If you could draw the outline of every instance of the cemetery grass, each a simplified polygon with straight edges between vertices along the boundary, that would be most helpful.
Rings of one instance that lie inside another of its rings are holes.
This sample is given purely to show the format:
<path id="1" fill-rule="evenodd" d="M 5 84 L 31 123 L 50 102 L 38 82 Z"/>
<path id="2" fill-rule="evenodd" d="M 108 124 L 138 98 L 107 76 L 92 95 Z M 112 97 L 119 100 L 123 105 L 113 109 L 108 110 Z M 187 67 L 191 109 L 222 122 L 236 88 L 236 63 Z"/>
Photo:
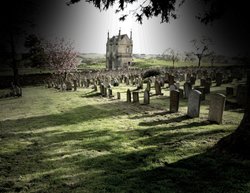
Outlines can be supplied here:
<path id="1" fill-rule="evenodd" d="M 218 140 L 234 131 L 243 116 L 242 109 L 228 107 L 224 114 L 223 125 L 212 124 L 207 121 L 208 111 L 208 101 L 202 101 L 200 118 L 189 119 L 185 115 L 187 110 L 186 106 L 187 100 L 181 100 L 180 107 L 180 112 L 171 114 L 168 112 L 169 106 L 169 93 L 164 89 L 164 96 L 152 96 L 150 105 L 128 104 L 125 100 L 125 93 L 121 93 L 121 100 L 103 98 L 90 89 L 79 89 L 75 92 L 60 92 L 56 90 L 42 87 L 25 87 L 23 91 L 23 98 L 0 99 L 0 192 L 84 192 L 99 193 L 103 192 L 126 193 L 152 193 L 161 192 L 166 193 L 195 192 L 204 193 L 238 192 L 245 193 L 250 192 L 250 162 L 239 158 L 213 151 L 213 147 Z M 114 87 L 113 94 L 115 95 L 117 91 L 124 92 L 128 89 L 124 85 L 118 88 Z"/>

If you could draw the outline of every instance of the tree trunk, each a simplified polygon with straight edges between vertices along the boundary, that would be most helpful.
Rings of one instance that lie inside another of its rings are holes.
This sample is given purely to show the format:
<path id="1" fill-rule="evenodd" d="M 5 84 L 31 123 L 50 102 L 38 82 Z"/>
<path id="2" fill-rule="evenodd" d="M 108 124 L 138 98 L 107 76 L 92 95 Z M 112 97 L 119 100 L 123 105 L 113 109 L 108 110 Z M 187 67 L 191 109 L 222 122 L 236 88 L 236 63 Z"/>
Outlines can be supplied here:
<path id="1" fill-rule="evenodd" d="M 244 116 L 240 124 L 236 130 L 231 134 L 230 135 L 223 138 L 218 142 L 216 146 L 219 150 L 224 151 L 226 151 L 232 153 L 237 154 L 245 158 L 246 158 L 250 159 L 250 100 L 247 100 L 247 104 L 246 104 Z M 248 71 L 247 74 L 247 96 L 249 96 L 250 94 L 250 71 Z"/>
<path id="2" fill-rule="evenodd" d="M 201 57 L 198 57 L 198 68 L 200 68 L 201 62 Z"/>
<path id="3" fill-rule="evenodd" d="M 16 55 L 15 45 L 13 33 L 11 31 L 10 33 L 10 41 L 11 51 L 12 63 L 13 77 L 13 81 L 14 85 L 19 86 L 20 86 L 19 83 L 19 76 L 17 64 Z"/>

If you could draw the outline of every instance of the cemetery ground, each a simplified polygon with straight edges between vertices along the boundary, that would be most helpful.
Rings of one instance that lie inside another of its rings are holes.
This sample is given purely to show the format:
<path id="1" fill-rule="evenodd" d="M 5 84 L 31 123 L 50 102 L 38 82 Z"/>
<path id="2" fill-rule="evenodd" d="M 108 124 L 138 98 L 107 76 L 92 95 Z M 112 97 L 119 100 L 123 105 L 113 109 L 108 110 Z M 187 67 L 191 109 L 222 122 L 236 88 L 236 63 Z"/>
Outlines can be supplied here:
<path id="1" fill-rule="evenodd" d="M 169 89 L 163 89 L 164 95 L 150 97 L 150 105 L 145 105 L 126 102 L 126 90 L 131 87 L 123 85 L 113 88 L 114 97 L 110 99 L 102 97 L 96 92 L 89 88 L 80 88 L 76 91 L 61 92 L 52 88 L 48 89 L 42 86 L 23 88 L 23 97 L 0 99 L 0 192 L 88 192 L 99 193 L 103 192 L 126 193 L 162 192 L 167 193 L 183 192 L 216 193 L 245 193 L 250 192 L 250 162 L 237 157 L 214 151 L 213 147 L 219 139 L 233 132 L 239 124 L 243 115 L 243 109 L 226 103 L 222 125 L 214 124 L 207 121 L 208 113 L 208 103 L 210 95 L 206 95 L 206 100 L 201 102 L 200 118 L 190 118 L 186 117 L 187 109 L 187 99 L 181 99 L 178 113 L 169 113 Z M 226 85 L 219 87 L 211 86 L 211 92 L 224 92 Z M 116 99 L 117 91 L 121 92 L 121 100 Z M 144 96 L 140 94 L 140 102 Z"/>

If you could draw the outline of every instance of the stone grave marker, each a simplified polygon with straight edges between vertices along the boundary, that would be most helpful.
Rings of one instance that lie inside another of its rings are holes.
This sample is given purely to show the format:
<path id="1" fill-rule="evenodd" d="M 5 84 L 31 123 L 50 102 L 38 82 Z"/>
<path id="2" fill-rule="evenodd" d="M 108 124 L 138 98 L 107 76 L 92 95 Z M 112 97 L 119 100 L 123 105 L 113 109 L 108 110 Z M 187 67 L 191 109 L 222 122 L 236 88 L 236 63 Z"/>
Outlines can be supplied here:
<path id="1" fill-rule="evenodd" d="M 139 92 L 134 92 L 136 91 L 132 92 L 133 99 L 133 103 L 139 103 Z"/>
<path id="2" fill-rule="evenodd" d="M 155 83 L 155 89 L 156 95 L 162 95 L 161 90 L 161 86 L 159 82 L 159 81 L 156 80 Z"/>
<path id="3" fill-rule="evenodd" d="M 146 89 L 144 92 L 144 104 L 150 104 L 150 94 L 148 90 Z"/>
<path id="4" fill-rule="evenodd" d="M 170 112 L 173 113 L 178 112 L 179 106 L 179 91 L 177 90 L 174 90 L 170 91 Z"/>
<path id="5" fill-rule="evenodd" d="M 199 117 L 200 111 L 201 94 L 201 92 L 196 90 L 191 90 L 191 91 L 188 98 L 188 109 L 187 114 L 188 116 L 193 118 L 195 117 Z"/>
<path id="6" fill-rule="evenodd" d="M 225 103 L 226 97 L 222 94 L 212 94 L 210 98 L 209 113 L 209 115 L 208 120 L 211 121 L 215 122 L 219 124 L 223 123 L 222 122 L 223 112 L 225 107 Z"/>
<path id="7" fill-rule="evenodd" d="M 128 88 L 127 93 L 127 102 L 131 102 L 131 92 Z"/>

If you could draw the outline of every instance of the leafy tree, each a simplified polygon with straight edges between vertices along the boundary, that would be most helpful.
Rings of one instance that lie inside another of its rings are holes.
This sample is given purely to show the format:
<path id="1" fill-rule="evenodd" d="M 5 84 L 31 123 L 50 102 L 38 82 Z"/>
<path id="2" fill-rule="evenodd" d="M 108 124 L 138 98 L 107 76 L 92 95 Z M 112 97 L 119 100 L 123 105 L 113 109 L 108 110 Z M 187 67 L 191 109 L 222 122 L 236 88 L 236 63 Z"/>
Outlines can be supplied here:
<path id="1" fill-rule="evenodd" d="M 31 62 L 31 66 L 34 67 L 45 67 L 46 62 L 45 61 L 45 56 L 44 49 L 42 43 L 42 39 L 41 39 L 34 34 L 30 34 L 32 35 L 28 35 L 26 38 L 24 46 L 29 50 L 28 54 L 28 58 Z"/>
<path id="2" fill-rule="evenodd" d="M 33 27 L 32 15 L 35 10 L 35 2 L 28 0 L 17 1 L 19 0 L 14 0 L 12 1 L 5 1 L 1 4 L 0 11 L 0 23 L 1 27 L 0 36 L 1 40 L 0 41 L 0 47 L 5 49 L 1 49 L 1 58 L 3 54 L 4 56 L 5 62 L 10 61 L 10 66 L 13 72 L 13 82 L 14 86 L 19 85 L 19 73 L 18 68 L 20 61 L 18 58 L 18 51 L 20 44 L 20 39 L 23 34 L 27 31 L 27 29 Z"/>
<path id="3" fill-rule="evenodd" d="M 63 79 L 63 81 L 65 81 L 69 72 L 73 70 L 76 70 L 78 62 L 77 57 L 77 52 L 74 50 L 73 43 L 69 41 L 65 41 L 63 38 L 59 39 L 59 38 L 52 41 L 44 41 L 42 44 L 45 56 L 45 61 L 49 68 L 53 70 L 56 74 L 62 75 Z"/>

